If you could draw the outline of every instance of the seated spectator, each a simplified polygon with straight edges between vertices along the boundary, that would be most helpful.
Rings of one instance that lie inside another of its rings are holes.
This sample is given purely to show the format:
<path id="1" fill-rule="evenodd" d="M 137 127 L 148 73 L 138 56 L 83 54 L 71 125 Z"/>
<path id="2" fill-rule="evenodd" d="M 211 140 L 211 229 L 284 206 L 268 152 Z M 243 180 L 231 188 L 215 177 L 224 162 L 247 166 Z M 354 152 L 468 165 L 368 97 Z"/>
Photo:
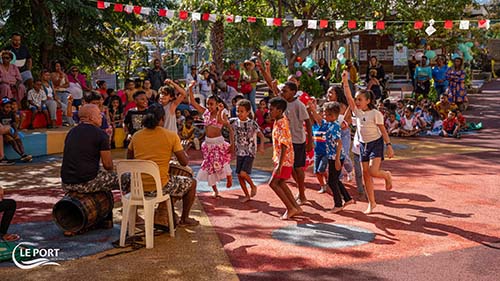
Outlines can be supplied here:
<path id="1" fill-rule="evenodd" d="M 110 138 L 111 140 L 112 133 L 113 131 L 112 126 L 110 126 L 111 121 L 110 121 L 107 107 L 104 107 L 103 102 L 103 96 L 97 92 L 93 91 L 85 95 L 84 99 L 86 104 L 92 104 L 97 105 L 101 113 L 102 122 L 100 127 Z"/>
<path id="2" fill-rule="evenodd" d="M 404 101 L 402 100 L 398 100 L 396 103 L 396 109 L 395 111 L 396 115 L 396 119 L 399 121 L 401 117 L 402 116 L 404 115 L 405 107 Z"/>
<path id="3" fill-rule="evenodd" d="M 61 108 L 63 112 L 66 111 L 66 104 L 61 103 L 59 99 L 56 94 L 51 81 L 50 72 L 47 70 L 42 70 L 41 75 L 42 86 L 47 98 L 45 102 L 50 116 L 50 123 L 48 123 L 48 128 L 56 128 L 57 116 L 57 108 Z"/>
<path id="4" fill-rule="evenodd" d="M 262 99 L 259 103 L 258 108 L 255 113 L 255 119 L 259 126 L 261 126 L 264 124 L 265 120 L 265 114 L 269 112 L 268 107 L 267 101 L 266 99 Z"/>
<path id="5" fill-rule="evenodd" d="M 447 96 L 446 95 L 442 95 L 440 98 L 440 99 L 436 104 L 436 109 L 440 115 L 441 119 L 443 120 L 447 118 L 449 111 L 451 111 L 457 108 L 457 106 L 449 101 Z"/>
<path id="6" fill-rule="evenodd" d="M 238 93 L 236 89 L 230 86 L 225 82 L 221 81 L 217 83 L 217 88 L 220 90 L 218 94 L 219 96 L 224 102 L 228 109 L 228 110 L 232 110 L 233 106 L 232 103 L 232 99 L 238 95 Z"/>
<path id="7" fill-rule="evenodd" d="M 14 120 L 15 118 L 14 125 L 16 130 L 19 130 L 24 121 L 26 117 L 26 114 L 22 111 L 20 110 L 16 100 L 15 99 L 11 99 L 12 108 L 11 110 L 14 114 Z"/>
<path id="8" fill-rule="evenodd" d="M 240 73 L 236 66 L 236 62 L 234 61 L 230 61 L 229 64 L 229 69 L 224 72 L 222 77 L 222 81 L 223 79 L 227 85 L 233 88 L 237 91 L 238 91 L 238 85 L 240 78 Z"/>
<path id="9" fill-rule="evenodd" d="M 186 95 L 186 91 L 176 83 L 169 79 L 167 79 L 164 86 L 160 88 L 160 103 L 163 107 L 165 111 L 164 127 L 169 130 L 178 133 L 176 110 L 178 106 L 184 99 Z M 195 86 L 195 82 L 191 81 L 190 88 L 192 88 Z M 179 95 L 176 94 L 179 93 Z"/>
<path id="10" fill-rule="evenodd" d="M 385 121 L 385 126 L 387 131 L 390 136 L 398 136 L 399 134 L 399 122 L 400 121 L 396 120 L 396 113 L 394 112 L 390 112 L 387 119 Z"/>
<path id="11" fill-rule="evenodd" d="M 231 102 L 232 105 L 231 114 L 232 119 L 233 117 L 237 117 L 236 110 L 236 105 L 238 101 L 244 99 L 244 96 L 242 95 L 238 95 L 234 97 Z"/>
<path id="12" fill-rule="evenodd" d="M 61 108 L 65 108 L 67 110 L 63 110 L 63 125 L 68 126 L 73 126 L 75 123 L 71 115 L 67 116 L 66 111 L 70 110 L 72 113 L 72 106 L 68 106 L 69 91 L 68 90 L 69 86 L 69 82 L 67 74 L 63 70 L 61 63 L 58 61 L 54 61 L 52 69 L 51 78 L 52 85 L 55 91 L 57 99 L 62 103 Z"/>
<path id="13" fill-rule="evenodd" d="M 32 156 L 25 153 L 23 143 L 16 129 L 15 120 L 15 115 L 12 109 L 12 101 L 8 98 L 3 98 L 0 105 L 0 124 L 6 127 L 9 127 L 9 131 L 3 134 L 3 142 L 11 145 L 13 149 L 16 153 L 20 155 L 20 160 L 23 162 L 32 162 Z M 4 154 L 3 159 L 6 159 Z"/>
<path id="14" fill-rule="evenodd" d="M 98 80 L 96 83 L 96 87 L 97 86 L 95 90 L 104 97 L 102 98 L 105 99 L 107 98 L 107 85 L 106 81 L 102 80 Z"/>
<path id="15" fill-rule="evenodd" d="M 126 113 L 124 120 L 124 126 L 125 132 L 127 136 L 127 143 L 131 138 L 134 133 L 143 128 L 142 120 L 147 113 L 148 101 L 146 95 L 144 91 L 140 91 L 135 93 L 134 94 L 134 102 L 136 107 L 129 110 Z"/>
<path id="16" fill-rule="evenodd" d="M 20 239 L 19 235 L 15 234 L 7 234 L 8 229 L 16 210 L 16 201 L 9 199 L 4 199 L 4 192 L 2 187 L 0 185 L 0 213 L 3 213 L 1 222 L 0 223 L 0 240 L 9 242 L 16 241 Z M 1 140 L 0 142 L 0 146 L 2 146 Z"/>
<path id="17" fill-rule="evenodd" d="M 419 117 L 422 128 L 431 129 L 434 127 L 434 123 L 438 120 L 440 120 L 440 116 L 439 114 L 434 108 L 431 103 L 431 105 L 424 106 L 422 112 Z"/>
<path id="18" fill-rule="evenodd" d="M 194 145 L 195 134 L 195 126 L 193 126 L 194 120 L 192 116 L 188 116 L 185 121 L 179 133 L 182 145 L 186 151 L 193 145 Z M 198 145 L 199 144 L 199 140 L 197 140 Z"/>
<path id="19" fill-rule="evenodd" d="M 4 150 L 4 140 L 3 136 L 11 131 L 11 127 L 8 125 L 2 125 L 0 122 L 0 166 L 5 166 L 14 165 L 15 163 L 14 161 L 6 159 L 5 157 Z"/>
<path id="20" fill-rule="evenodd" d="M 114 172 L 109 139 L 105 132 L 100 129 L 102 121 L 101 113 L 97 105 L 91 104 L 85 104 L 81 108 L 78 114 L 80 119 L 80 124 L 69 131 L 66 137 L 65 142 L 61 171 L 62 189 L 67 192 L 71 191 L 80 193 L 109 192 L 113 189 L 118 189 L 118 178 Z M 102 226 L 106 228 L 112 227 L 112 211 L 106 215 L 105 221 Z M 73 232 L 65 232 L 65 236 L 71 236 L 77 233 Z M 100 161 L 104 169 L 99 168 Z"/>
<path id="21" fill-rule="evenodd" d="M 404 137 L 413 136 L 414 136 L 420 131 L 418 126 L 419 122 L 418 118 L 414 115 L 414 110 L 413 106 L 409 105 L 408 105 L 405 110 L 405 114 L 401 117 L 401 121 L 400 122 L 401 126 L 399 130 L 399 135 Z"/>
<path id="22" fill-rule="evenodd" d="M 176 122 L 178 131 L 180 131 L 182 128 L 184 124 L 186 117 L 182 114 L 181 110 L 177 109 L 175 113 L 176 115 Z"/>
<path id="23" fill-rule="evenodd" d="M 26 89 L 23 83 L 23 80 L 17 66 L 11 63 L 14 54 L 10 51 L 5 50 L 0 52 L 1 62 L 2 67 L 0 67 L 0 98 L 3 97 L 14 98 L 20 102 L 25 96 Z"/>
<path id="24" fill-rule="evenodd" d="M 130 79 L 126 79 L 124 84 L 125 88 L 121 90 L 117 91 L 117 95 L 122 99 L 125 115 L 129 108 L 131 108 L 135 107 L 134 99 L 133 96 L 136 91 L 134 81 Z"/>
<path id="25" fill-rule="evenodd" d="M 264 122 L 260 128 L 265 137 L 271 140 L 272 140 L 272 130 L 274 125 L 274 121 L 273 121 L 271 116 L 268 111 L 264 116 Z"/>
<path id="26" fill-rule="evenodd" d="M 151 160 L 158 164 L 160 169 L 161 183 L 163 187 L 163 192 L 171 195 L 174 201 L 182 199 L 183 203 L 182 214 L 178 223 L 179 226 L 197 226 L 199 222 L 189 217 L 190 211 L 195 199 L 196 189 L 196 180 L 191 177 L 169 175 L 169 162 L 173 153 L 181 165 L 186 166 L 188 163 L 188 158 L 182 146 L 179 138 L 177 134 L 164 128 L 163 123 L 165 120 L 165 112 L 162 106 L 157 104 L 153 104 L 146 110 L 147 112 L 143 119 L 143 129 L 134 134 L 128 147 L 127 155 L 127 159 L 134 159 Z M 161 202 L 155 214 L 155 224 L 163 226 L 168 226 L 167 203 Z M 156 187 L 150 176 L 143 177 L 143 186 L 146 193 L 156 192 Z"/>
<path id="27" fill-rule="evenodd" d="M 372 91 L 374 95 L 376 100 L 378 100 L 382 98 L 382 89 L 379 81 L 377 78 L 377 70 L 375 69 L 371 69 L 369 72 L 370 77 L 368 82 L 367 89 Z"/>
<path id="28" fill-rule="evenodd" d="M 78 110 L 82 103 L 82 102 L 84 91 L 89 91 L 91 90 L 87 85 L 85 76 L 81 73 L 80 72 L 78 67 L 74 66 L 73 65 L 70 69 L 70 73 L 68 73 L 69 88 L 68 89 L 69 92 L 73 98 L 73 106 Z"/>
<path id="29" fill-rule="evenodd" d="M 30 124 L 29 129 L 33 129 L 33 122 L 35 118 L 37 113 L 43 113 L 45 117 L 47 124 L 50 124 L 49 112 L 46 104 L 47 98 L 45 91 L 42 90 L 42 81 L 39 79 L 35 79 L 34 84 L 34 88 L 29 91 L 27 96 L 28 104 L 29 102 L 29 107 L 32 112 Z"/>
<path id="30" fill-rule="evenodd" d="M 458 107 L 455 111 L 456 113 L 456 117 L 460 126 L 461 131 L 463 129 L 469 128 L 468 127 L 466 123 L 466 120 L 462 113 L 462 112 Z"/>
<path id="31" fill-rule="evenodd" d="M 107 96 L 104 100 L 104 106 L 105 106 L 109 107 L 111 98 L 115 96 L 117 96 L 119 98 L 116 92 L 113 88 L 108 88 L 106 91 L 106 96 Z M 123 107 L 123 103 L 120 97 L 120 103 Z"/>
<path id="32" fill-rule="evenodd" d="M 114 140 L 115 132 L 116 128 L 123 128 L 124 115 L 123 114 L 123 107 L 121 103 L 121 99 L 117 96 L 113 96 L 108 107 L 108 118 L 110 121 L 113 132 L 112 131 L 111 144 L 113 147 L 115 144 Z"/>
<path id="33" fill-rule="evenodd" d="M 460 138 L 461 136 L 459 132 L 460 128 L 460 126 L 459 122 L 456 117 L 456 112 L 451 110 L 448 114 L 447 118 L 443 120 L 442 129 L 440 136 L 447 137 L 451 137 Z"/>
<path id="34" fill-rule="evenodd" d="M 146 79 L 143 83 L 143 89 L 148 99 L 148 104 L 157 103 L 159 98 L 159 95 L 157 91 L 151 88 L 152 85 L 150 80 Z"/>

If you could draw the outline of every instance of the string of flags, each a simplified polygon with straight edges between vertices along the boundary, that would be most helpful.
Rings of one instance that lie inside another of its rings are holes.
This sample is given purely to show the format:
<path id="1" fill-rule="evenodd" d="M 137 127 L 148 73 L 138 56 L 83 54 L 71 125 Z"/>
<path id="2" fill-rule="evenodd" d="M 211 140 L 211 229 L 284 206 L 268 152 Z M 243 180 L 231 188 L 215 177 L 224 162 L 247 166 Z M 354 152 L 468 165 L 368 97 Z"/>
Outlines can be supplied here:
<path id="1" fill-rule="evenodd" d="M 113 4 L 113 12 L 124 12 L 130 14 L 138 14 L 148 16 L 155 12 L 158 16 L 170 19 L 177 18 L 181 20 L 188 20 L 189 18 L 193 21 L 206 21 L 215 22 L 221 18 L 230 23 L 240 23 L 244 21 L 255 24 L 258 20 L 266 22 L 266 26 L 274 26 L 278 27 L 284 25 L 284 22 L 289 22 L 295 27 L 300 27 L 306 25 L 308 29 L 324 29 L 330 27 L 337 29 L 342 29 L 346 24 L 348 29 L 352 30 L 356 29 L 373 30 L 384 30 L 387 24 L 413 23 L 414 30 L 422 30 L 427 22 L 427 26 L 424 31 L 430 36 L 437 31 L 436 26 L 437 23 L 443 24 L 443 28 L 448 30 L 452 29 L 457 23 L 460 30 L 468 30 L 472 27 L 476 27 L 480 29 L 489 29 L 491 20 L 487 19 L 471 20 L 452 20 L 436 21 L 432 19 L 426 22 L 422 20 L 410 21 L 376 21 L 362 20 L 364 21 L 349 20 L 303 19 L 291 19 L 273 18 L 249 16 L 231 15 L 224 15 L 209 13 L 194 12 L 183 10 L 171 10 L 166 8 L 154 9 L 130 4 L 112 3 L 104 1 L 97 1 L 97 8 L 102 10 L 110 8 Z M 477 25 L 471 25 L 471 23 L 477 23 Z"/>

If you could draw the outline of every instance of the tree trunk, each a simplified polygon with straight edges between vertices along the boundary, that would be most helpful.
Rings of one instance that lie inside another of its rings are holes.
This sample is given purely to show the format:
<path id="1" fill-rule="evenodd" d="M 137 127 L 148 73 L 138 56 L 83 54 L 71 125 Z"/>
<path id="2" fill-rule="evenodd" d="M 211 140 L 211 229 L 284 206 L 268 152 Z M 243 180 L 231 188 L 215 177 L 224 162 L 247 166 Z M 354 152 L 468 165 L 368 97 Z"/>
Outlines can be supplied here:
<path id="1" fill-rule="evenodd" d="M 54 48 L 55 36 L 54 26 L 53 21 L 53 16 L 50 10 L 44 0 L 35 0 L 31 2 L 31 9 L 33 16 L 32 20 L 34 25 L 39 27 L 43 27 L 44 33 L 42 37 L 39 41 L 39 45 L 40 61 L 43 67 L 43 68 L 50 69 L 50 56 Z"/>
<path id="2" fill-rule="evenodd" d="M 212 59 L 215 63 L 218 73 L 222 73 L 224 68 L 223 56 L 224 48 L 224 23 L 222 19 L 218 19 L 214 24 L 213 22 L 210 32 L 210 39 L 212 50 Z"/>

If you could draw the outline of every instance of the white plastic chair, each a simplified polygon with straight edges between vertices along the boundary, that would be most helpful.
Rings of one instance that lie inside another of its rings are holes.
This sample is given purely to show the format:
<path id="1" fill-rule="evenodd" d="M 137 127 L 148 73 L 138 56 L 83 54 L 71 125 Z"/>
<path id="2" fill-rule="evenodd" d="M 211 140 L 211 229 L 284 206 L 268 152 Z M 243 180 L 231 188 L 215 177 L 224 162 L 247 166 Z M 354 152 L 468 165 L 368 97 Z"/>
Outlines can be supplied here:
<path id="1" fill-rule="evenodd" d="M 124 246 L 128 225 L 128 232 L 129 236 L 135 235 L 135 223 L 137 207 L 141 205 L 144 207 L 146 243 L 146 248 L 153 248 L 154 242 L 153 228 L 154 224 L 154 211 L 155 205 L 163 201 L 167 201 L 167 205 L 169 224 L 170 236 L 175 237 L 173 219 L 170 194 L 163 195 L 159 167 L 155 162 L 147 160 L 124 160 L 117 163 L 117 172 L 121 190 L 123 209 L 120 237 L 120 246 Z M 157 192 L 156 197 L 145 196 L 144 193 L 141 174 L 147 174 L 153 177 L 156 185 Z M 122 175 L 126 173 L 130 173 L 130 193 L 125 193 L 122 184 Z"/>

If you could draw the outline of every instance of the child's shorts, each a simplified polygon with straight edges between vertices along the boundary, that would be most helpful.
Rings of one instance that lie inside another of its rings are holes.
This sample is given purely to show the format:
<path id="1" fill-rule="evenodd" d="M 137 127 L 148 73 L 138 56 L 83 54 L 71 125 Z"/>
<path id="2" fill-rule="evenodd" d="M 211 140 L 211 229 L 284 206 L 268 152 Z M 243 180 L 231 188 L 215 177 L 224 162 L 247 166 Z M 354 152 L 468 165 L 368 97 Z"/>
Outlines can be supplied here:
<path id="1" fill-rule="evenodd" d="M 323 173 L 325 172 L 328 165 L 328 159 L 326 155 L 321 155 L 315 154 L 314 159 L 314 172 L 315 174 L 319 173 Z"/>
<path id="2" fill-rule="evenodd" d="M 301 144 L 293 144 L 294 156 L 294 163 L 293 167 L 296 168 L 306 167 L 306 144 L 305 142 Z"/>
<path id="3" fill-rule="evenodd" d="M 251 174 L 254 158 L 255 157 L 247 156 L 237 156 L 236 163 L 236 173 L 238 174 L 242 171 L 246 172 L 247 174 Z"/>
<path id="4" fill-rule="evenodd" d="M 30 106 L 30 110 L 33 111 L 37 111 L 38 109 L 38 107 L 31 105 Z M 46 104 L 42 104 L 41 106 L 41 110 L 47 110 L 47 108 Z"/>
<path id="5" fill-rule="evenodd" d="M 291 167 L 282 167 L 281 172 L 280 174 L 275 174 L 273 171 L 273 176 L 274 178 L 283 179 L 287 180 L 288 179 L 291 177 L 293 168 Z"/>
<path id="6" fill-rule="evenodd" d="M 368 162 L 372 159 L 376 158 L 380 158 L 384 161 L 384 142 L 382 137 L 380 137 L 380 138 L 374 141 L 366 143 L 360 143 L 360 156 L 361 162 Z"/>

